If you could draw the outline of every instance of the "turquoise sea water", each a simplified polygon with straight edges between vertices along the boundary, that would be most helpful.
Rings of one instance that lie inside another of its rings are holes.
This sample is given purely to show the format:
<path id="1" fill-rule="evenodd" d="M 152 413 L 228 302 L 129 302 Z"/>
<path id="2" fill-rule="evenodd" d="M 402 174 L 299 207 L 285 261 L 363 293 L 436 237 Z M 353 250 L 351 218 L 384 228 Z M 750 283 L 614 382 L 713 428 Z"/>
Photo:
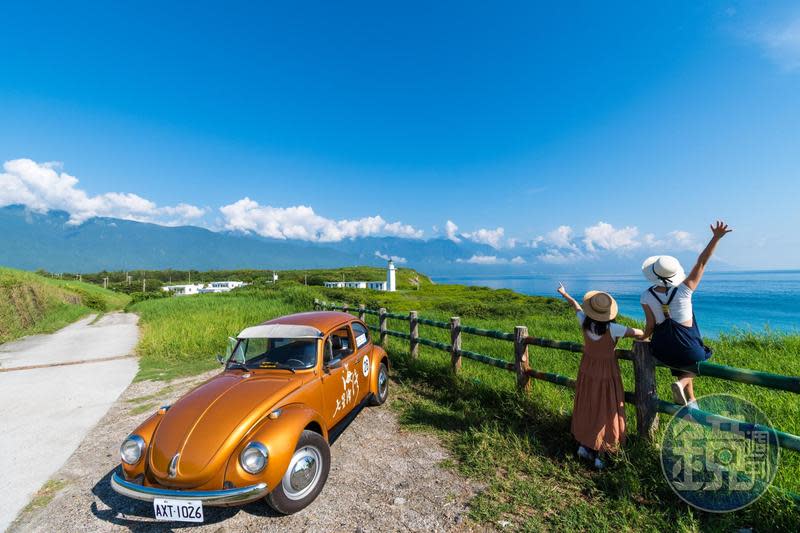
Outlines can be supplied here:
<path id="1" fill-rule="evenodd" d="M 702 333 L 707 336 L 716 336 L 721 332 L 730 332 L 738 329 L 764 332 L 766 328 L 771 330 L 800 334 L 800 270 L 794 271 L 765 271 L 711 272 L 707 273 L 693 298 L 695 313 Z M 640 294 L 649 286 L 641 274 L 631 275 L 587 275 L 555 276 L 549 275 L 432 277 L 435 283 L 453 283 L 511 289 L 522 293 L 534 295 L 558 296 L 555 291 L 559 280 L 564 282 L 571 294 L 579 300 L 587 290 L 603 290 L 612 294 L 618 301 L 621 314 L 643 320 L 643 313 L 639 303 Z"/>

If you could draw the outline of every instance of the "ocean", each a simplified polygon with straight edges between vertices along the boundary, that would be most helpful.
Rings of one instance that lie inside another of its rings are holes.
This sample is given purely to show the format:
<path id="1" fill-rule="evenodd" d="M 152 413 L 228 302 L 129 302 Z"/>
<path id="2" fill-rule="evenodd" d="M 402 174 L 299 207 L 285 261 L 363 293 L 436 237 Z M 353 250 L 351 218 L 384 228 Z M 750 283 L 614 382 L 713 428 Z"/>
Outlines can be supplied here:
<path id="1" fill-rule="evenodd" d="M 761 271 L 707 272 L 693 298 L 695 314 L 702 334 L 711 338 L 723 333 L 739 331 L 800 333 L 800 270 L 790 271 Z M 482 286 L 493 288 L 505 288 L 526 294 L 558 297 L 555 291 L 559 280 L 563 282 L 572 296 L 579 300 L 587 290 L 603 290 L 612 294 L 618 302 L 621 314 L 642 320 L 644 316 L 639 301 L 640 294 L 650 286 L 641 274 L 633 275 L 571 275 L 567 276 L 539 275 L 492 276 L 440 276 L 432 278 L 434 282 Z"/>

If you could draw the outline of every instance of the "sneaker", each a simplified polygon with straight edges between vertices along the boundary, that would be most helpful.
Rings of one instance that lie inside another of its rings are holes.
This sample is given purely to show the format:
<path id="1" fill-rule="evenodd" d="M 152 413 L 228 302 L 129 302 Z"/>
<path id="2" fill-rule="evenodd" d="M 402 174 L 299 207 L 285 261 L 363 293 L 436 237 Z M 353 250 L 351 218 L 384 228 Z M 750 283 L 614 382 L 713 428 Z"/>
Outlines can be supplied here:
<path id="1" fill-rule="evenodd" d="M 595 457 L 594 453 L 583 446 L 579 446 L 578 451 L 577 449 L 577 454 L 580 458 L 588 461 L 592 461 Z"/>
<path id="2" fill-rule="evenodd" d="M 601 470 L 605 468 L 605 464 L 599 457 L 594 459 L 594 466 L 596 469 Z"/>
<path id="3" fill-rule="evenodd" d="M 683 388 L 679 382 L 673 382 L 671 385 L 671 389 L 674 403 L 678 405 L 684 406 L 688 403 Z"/>
<path id="4" fill-rule="evenodd" d="M 686 406 L 692 409 L 699 409 L 699 406 L 696 400 L 695 401 L 691 401 L 687 402 Z"/>

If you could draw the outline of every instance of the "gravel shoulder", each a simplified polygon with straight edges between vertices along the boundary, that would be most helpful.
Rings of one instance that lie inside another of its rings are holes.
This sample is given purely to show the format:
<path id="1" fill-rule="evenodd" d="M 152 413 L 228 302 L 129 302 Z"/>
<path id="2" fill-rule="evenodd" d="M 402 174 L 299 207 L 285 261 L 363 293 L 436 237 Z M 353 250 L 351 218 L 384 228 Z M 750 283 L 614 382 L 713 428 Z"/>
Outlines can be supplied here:
<path id="1" fill-rule="evenodd" d="M 327 484 L 318 498 L 302 512 L 289 516 L 276 516 L 262 500 L 240 508 L 206 508 L 206 522 L 202 525 L 154 522 L 152 504 L 121 498 L 109 488 L 109 477 L 118 463 L 118 445 L 131 429 L 148 417 L 160 405 L 172 402 L 188 390 L 211 376 L 214 372 L 169 383 L 145 381 L 132 384 L 88 434 L 65 464 L 51 479 L 11 526 L 9 531 L 59 531 L 63 532 L 122 531 L 170 531 L 185 527 L 214 532 L 237 531 L 463 531 L 477 528 L 467 521 L 468 503 L 479 488 L 440 464 L 449 456 L 435 436 L 402 430 L 389 406 L 363 408 L 331 445 L 332 463 Z"/>

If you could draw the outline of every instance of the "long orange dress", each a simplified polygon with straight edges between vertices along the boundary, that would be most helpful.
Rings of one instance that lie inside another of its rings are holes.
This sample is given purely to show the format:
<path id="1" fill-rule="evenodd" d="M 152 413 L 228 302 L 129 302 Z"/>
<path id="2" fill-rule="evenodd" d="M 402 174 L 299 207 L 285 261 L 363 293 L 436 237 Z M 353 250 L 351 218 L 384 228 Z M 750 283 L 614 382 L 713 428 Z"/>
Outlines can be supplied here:
<path id="1" fill-rule="evenodd" d="M 616 342 L 609 329 L 599 340 L 594 340 L 584 331 L 584 350 L 578 374 L 571 426 L 571 432 L 580 444 L 595 451 L 615 451 L 625 440 L 625 428 L 624 391 L 619 368 L 615 353 Z"/>

